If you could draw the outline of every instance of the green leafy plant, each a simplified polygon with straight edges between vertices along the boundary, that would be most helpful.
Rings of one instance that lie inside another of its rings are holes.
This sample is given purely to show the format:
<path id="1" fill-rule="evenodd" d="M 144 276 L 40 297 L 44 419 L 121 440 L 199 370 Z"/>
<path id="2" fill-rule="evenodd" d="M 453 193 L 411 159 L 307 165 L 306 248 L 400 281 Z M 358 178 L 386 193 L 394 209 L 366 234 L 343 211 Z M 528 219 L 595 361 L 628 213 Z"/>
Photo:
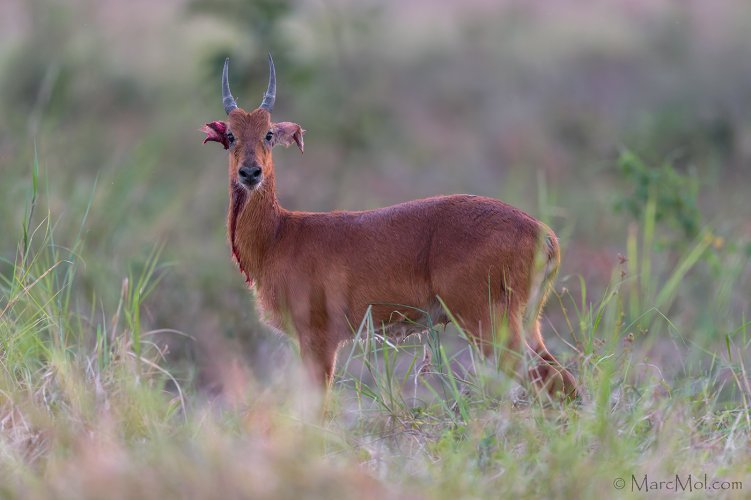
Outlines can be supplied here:
<path id="1" fill-rule="evenodd" d="M 615 204 L 616 211 L 626 213 L 639 222 L 643 219 L 650 199 L 654 200 L 654 217 L 656 222 L 678 231 L 683 238 L 692 239 L 699 234 L 702 224 L 702 217 L 698 205 L 699 181 L 693 173 L 686 174 L 679 171 L 669 162 L 664 162 L 658 166 L 650 166 L 637 154 L 627 149 L 620 154 L 618 161 L 618 170 L 626 181 L 633 186 L 632 191 L 618 199 Z"/>

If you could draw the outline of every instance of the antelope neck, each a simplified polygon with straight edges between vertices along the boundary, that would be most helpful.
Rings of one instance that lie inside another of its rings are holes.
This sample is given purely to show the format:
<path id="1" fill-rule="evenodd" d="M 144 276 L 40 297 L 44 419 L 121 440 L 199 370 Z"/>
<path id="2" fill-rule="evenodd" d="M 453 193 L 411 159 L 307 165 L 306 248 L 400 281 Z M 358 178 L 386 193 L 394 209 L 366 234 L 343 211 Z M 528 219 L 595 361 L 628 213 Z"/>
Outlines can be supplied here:
<path id="1" fill-rule="evenodd" d="M 283 210 L 279 205 L 275 192 L 273 174 L 263 180 L 263 184 L 254 191 L 250 192 L 235 179 L 230 180 L 230 199 L 228 217 L 228 234 L 233 256 L 249 285 L 257 279 L 265 257 L 273 243 Z"/>

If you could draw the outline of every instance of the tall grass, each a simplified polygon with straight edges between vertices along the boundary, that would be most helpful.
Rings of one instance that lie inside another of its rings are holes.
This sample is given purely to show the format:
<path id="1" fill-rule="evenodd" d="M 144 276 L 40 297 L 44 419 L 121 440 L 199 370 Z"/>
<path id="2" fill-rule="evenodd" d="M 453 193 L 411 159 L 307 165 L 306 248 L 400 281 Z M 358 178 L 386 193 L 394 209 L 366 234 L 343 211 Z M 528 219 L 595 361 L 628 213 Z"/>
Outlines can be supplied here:
<path id="1" fill-rule="evenodd" d="M 86 297 L 77 281 L 85 261 L 85 244 L 79 235 L 70 249 L 57 246 L 51 216 L 35 217 L 38 192 L 37 166 L 35 162 L 31 202 L 24 219 L 16 258 L 0 278 L 0 477 L 0 496 L 8 498 L 62 497 L 66 498 L 211 497 L 224 492 L 230 496 L 277 497 L 304 491 L 326 497 L 329 490 L 355 493 L 362 486 L 366 498 L 383 489 L 357 469 L 340 471 L 336 464 L 315 464 L 317 432 L 308 431 L 295 418 L 287 399 L 276 397 L 255 386 L 235 409 L 221 409 L 190 388 L 187 394 L 165 361 L 164 345 L 154 340 L 159 331 L 144 331 L 141 316 L 144 304 L 159 282 L 158 250 L 154 250 L 140 268 L 113 285 L 121 294 L 116 309 L 107 312 L 95 293 Z"/>
<path id="2" fill-rule="evenodd" d="M 109 285 L 116 290 L 88 290 L 79 284 L 87 254 L 82 228 L 69 249 L 57 245 L 51 215 L 38 215 L 39 181 L 35 162 L 30 203 L 22 224 L 17 254 L 0 280 L 0 494 L 6 497 L 129 498 L 204 497 L 432 497 L 436 498 L 559 497 L 594 498 L 637 495 L 645 473 L 650 482 L 707 475 L 726 496 L 743 498 L 750 467 L 751 413 L 748 366 L 749 324 L 743 316 L 720 338 L 685 330 L 686 322 L 670 319 L 669 313 L 697 272 L 710 242 L 704 233 L 675 260 L 664 259 L 652 246 L 653 210 L 628 234 L 628 256 L 602 294 L 594 295 L 582 279 L 577 294 L 560 288 L 551 302 L 560 309 L 560 321 L 546 323 L 547 335 L 561 338 L 561 358 L 577 372 L 583 395 L 581 401 L 569 405 L 533 398 L 506 376 L 456 330 L 434 327 L 399 344 L 383 337 L 368 315 L 355 331 L 357 341 L 343 349 L 329 413 L 324 419 L 306 412 L 308 392 L 293 363 L 268 386 L 245 378 L 235 399 L 211 397 L 193 382 L 173 376 L 157 331 L 145 329 L 142 313 L 162 274 L 157 246 L 134 271 Z M 100 294 L 120 294 L 117 306 L 109 312 L 96 297 Z M 717 287 L 738 286 L 725 275 Z M 673 364 L 661 364 L 666 348 Z M 620 478 L 626 482 L 623 491 L 613 485 Z"/>

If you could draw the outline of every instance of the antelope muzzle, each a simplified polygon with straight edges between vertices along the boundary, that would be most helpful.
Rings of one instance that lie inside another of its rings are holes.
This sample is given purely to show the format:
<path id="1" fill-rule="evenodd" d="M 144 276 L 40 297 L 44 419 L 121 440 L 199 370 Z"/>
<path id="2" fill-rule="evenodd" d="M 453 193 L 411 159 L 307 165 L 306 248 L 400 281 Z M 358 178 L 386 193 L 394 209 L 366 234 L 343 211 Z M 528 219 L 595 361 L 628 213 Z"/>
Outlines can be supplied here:
<path id="1" fill-rule="evenodd" d="M 244 165 L 238 171 L 238 179 L 242 185 L 250 189 L 257 187 L 263 181 L 263 173 L 261 167 L 254 165 Z"/>

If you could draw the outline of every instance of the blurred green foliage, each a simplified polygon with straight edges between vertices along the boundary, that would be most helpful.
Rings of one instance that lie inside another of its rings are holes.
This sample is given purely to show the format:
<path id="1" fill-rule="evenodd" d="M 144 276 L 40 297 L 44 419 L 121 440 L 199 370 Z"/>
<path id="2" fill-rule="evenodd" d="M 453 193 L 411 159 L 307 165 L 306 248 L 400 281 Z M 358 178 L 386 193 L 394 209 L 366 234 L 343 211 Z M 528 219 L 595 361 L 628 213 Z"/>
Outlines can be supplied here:
<path id="1" fill-rule="evenodd" d="M 287 67 L 290 54 L 289 40 L 280 25 L 292 13 L 293 0 L 262 0 L 250 2 L 239 0 L 189 0 L 186 7 L 188 14 L 194 16 L 203 15 L 215 18 L 232 34 L 231 46 L 227 47 L 221 46 L 211 47 L 205 63 L 210 70 L 209 76 L 213 82 L 216 78 L 215 68 L 220 68 L 225 58 L 230 54 L 235 62 L 232 67 L 232 80 L 235 87 L 245 89 L 253 82 L 265 82 L 267 78 L 266 66 L 256 63 L 264 58 L 258 56 L 271 51 L 280 67 Z M 285 85 L 297 79 L 285 73 Z"/>
<path id="2" fill-rule="evenodd" d="M 619 155 L 618 167 L 625 180 L 632 186 L 633 190 L 616 201 L 615 210 L 627 212 L 635 221 L 643 221 L 645 208 L 650 200 L 654 200 L 656 209 L 655 214 L 656 222 L 681 232 L 677 239 L 689 241 L 697 236 L 702 224 L 701 214 L 698 206 L 699 182 L 695 172 L 688 174 L 681 173 L 669 162 L 664 162 L 658 167 L 648 166 L 634 151 L 626 150 Z"/>

